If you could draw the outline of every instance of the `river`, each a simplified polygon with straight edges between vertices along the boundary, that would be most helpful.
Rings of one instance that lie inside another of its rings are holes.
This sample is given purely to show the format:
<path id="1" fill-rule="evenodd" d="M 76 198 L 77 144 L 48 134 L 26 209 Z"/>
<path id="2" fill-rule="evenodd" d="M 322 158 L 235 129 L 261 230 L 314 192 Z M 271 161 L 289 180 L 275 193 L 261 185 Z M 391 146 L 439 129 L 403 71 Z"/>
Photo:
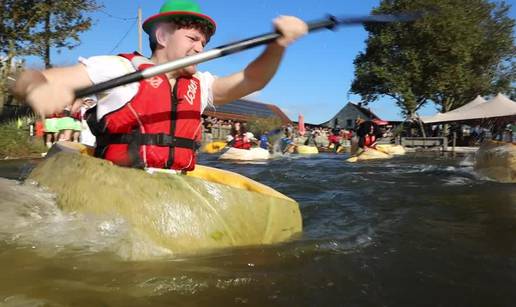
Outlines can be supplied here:
<path id="1" fill-rule="evenodd" d="M 299 202 L 303 218 L 304 233 L 288 242 L 276 245 L 226 249 L 193 257 L 163 257 L 145 261 L 131 261 L 121 258 L 117 252 L 123 245 L 125 230 L 123 221 L 108 222 L 92 217 L 86 220 L 75 215 L 62 213 L 56 206 L 54 196 L 34 186 L 18 184 L 37 161 L 0 161 L 0 191 L 16 191 L 16 197 L 1 197 L 0 205 L 0 305 L 11 306 L 330 306 L 514 306 L 516 299 L 516 191 L 515 184 L 501 184 L 479 177 L 474 173 L 469 156 L 445 156 L 433 153 L 412 153 L 389 160 L 361 163 L 345 163 L 345 155 L 320 154 L 312 157 L 291 157 L 271 161 L 265 164 L 234 164 L 217 161 L 215 156 L 201 155 L 200 163 L 240 173 L 274 188 Z"/>

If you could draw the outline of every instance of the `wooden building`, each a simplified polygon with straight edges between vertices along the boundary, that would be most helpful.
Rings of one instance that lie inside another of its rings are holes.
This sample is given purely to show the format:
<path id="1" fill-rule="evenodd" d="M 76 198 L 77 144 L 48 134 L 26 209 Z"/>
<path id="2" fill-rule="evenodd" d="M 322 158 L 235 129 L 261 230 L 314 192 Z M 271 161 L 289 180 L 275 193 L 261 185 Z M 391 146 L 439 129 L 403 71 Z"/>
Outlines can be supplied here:
<path id="1" fill-rule="evenodd" d="M 209 116 L 224 120 L 241 121 L 247 121 L 253 118 L 265 118 L 276 117 L 280 119 L 283 124 L 293 123 L 280 108 L 274 105 L 250 100 L 248 99 L 239 99 L 221 106 L 215 106 L 215 108 L 207 108 L 203 113 L 204 116 Z"/>
<path id="2" fill-rule="evenodd" d="M 355 127 L 355 120 L 359 117 L 366 120 L 382 120 L 370 110 L 364 107 L 359 104 L 348 102 L 335 116 L 328 121 L 321 124 L 323 126 L 334 128 L 338 126 L 345 129 L 351 129 Z"/>

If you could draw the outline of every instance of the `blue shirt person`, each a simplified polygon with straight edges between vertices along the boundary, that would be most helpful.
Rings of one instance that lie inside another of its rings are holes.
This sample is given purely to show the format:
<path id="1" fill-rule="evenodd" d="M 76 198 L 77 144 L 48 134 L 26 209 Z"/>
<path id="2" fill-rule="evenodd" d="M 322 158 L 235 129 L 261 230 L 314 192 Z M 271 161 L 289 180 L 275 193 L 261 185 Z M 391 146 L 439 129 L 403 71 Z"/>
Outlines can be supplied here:
<path id="1" fill-rule="evenodd" d="M 262 134 L 260 138 L 259 143 L 260 148 L 267 149 L 269 149 L 269 143 L 267 135 L 267 132 L 266 132 Z"/>

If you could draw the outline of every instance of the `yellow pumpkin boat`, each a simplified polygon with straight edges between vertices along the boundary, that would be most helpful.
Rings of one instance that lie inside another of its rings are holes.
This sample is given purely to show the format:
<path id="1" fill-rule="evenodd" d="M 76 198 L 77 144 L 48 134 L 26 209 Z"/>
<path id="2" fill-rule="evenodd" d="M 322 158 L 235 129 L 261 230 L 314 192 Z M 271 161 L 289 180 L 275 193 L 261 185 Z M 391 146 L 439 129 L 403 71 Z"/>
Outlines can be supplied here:
<path id="1" fill-rule="evenodd" d="M 135 234 L 172 253 L 190 253 L 217 248 L 237 246 L 269 244 L 285 241 L 302 231 L 302 220 L 297 202 L 271 188 L 236 173 L 200 165 L 186 175 L 171 174 L 169 170 L 161 170 L 152 174 L 138 169 L 119 167 L 108 161 L 89 156 L 85 147 L 77 144 L 60 142 L 52 148 L 47 158 L 32 171 L 28 179 L 36 182 L 56 194 L 58 206 L 63 210 L 69 212 L 76 212 L 110 218 L 122 218 L 128 223 Z M 139 251 L 137 258 L 145 257 L 145 251 Z"/>
<path id="2" fill-rule="evenodd" d="M 202 152 L 212 154 L 217 153 L 224 149 L 227 145 L 227 142 L 223 141 L 216 141 L 208 143 L 202 147 Z"/>
<path id="3" fill-rule="evenodd" d="M 318 154 L 319 152 L 318 148 L 314 146 L 298 145 L 296 147 L 296 152 L 299 154 L 309 155 L 312 154 Z"/>
<path id="4" fill-rule="evenodd" d="M 475 159 L 474 169 L 480 174 L 496 181 L 507 183 L 516 183 L 516 144 L 493 141 L 487 141 L 482 143 L 476 154 Z"/>

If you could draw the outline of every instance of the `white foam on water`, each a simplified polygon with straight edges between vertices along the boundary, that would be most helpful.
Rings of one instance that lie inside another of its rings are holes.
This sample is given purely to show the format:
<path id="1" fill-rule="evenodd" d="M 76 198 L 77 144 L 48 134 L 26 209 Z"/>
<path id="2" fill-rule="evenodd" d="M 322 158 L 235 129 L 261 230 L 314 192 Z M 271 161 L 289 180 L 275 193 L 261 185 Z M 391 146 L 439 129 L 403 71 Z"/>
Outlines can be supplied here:
<path id="1" fill-rule="evenodd" d="M 35 306 L 59 306 L 59 304 L 52 302 L 49 301 L 45 299 L 39 299 L 27 297 L 26 295 L 13 295 L 8 297 L 7 297 L 1 301 L 0 302 L 0 306 L 11 307 Z"/>
<path id="2" fill-rule="evenodd" d="M 473 166 L 475 163 L 475 155 L 473 154 L 468 154 L 470 155 L 466 155 L 463 160 L 459 162 L 459 165 L 463 167 Z"/>
<path id="3" fill-rule="evenodd" d="M 159 276 L 148 279 L 138 284 L 135 290 L 138 296 L 158 295 L 159 296 L 174 293 L 185 295 L 195 295 L 214 287 L 220 289 L 225 290 L 243 287 L 249 287 L 255 280 L 249 277 L 242 277 L 220 278 L 211 280 L 209 279 L 201 279 L 203 280 L 182 274 L 177 276 Z"/>
<path id="4" fill-rule="evenodd" d="M 471 184 L 472 180 L 468 178 L 462 177 L 452 177 L 450 178 L 444 179 L 444 185 L 449 186 L 461 186 Z"/>
<path id="5" fill-rule="evenodd" d="M 288 153 L 286 154 L 281 153 L 281 151 L 280 151 L 273 151 L 270 156 L 270 159 L 281 159 L 286 157 L 290 155 Z"/>
<path id="6" fill-rule="evenodd" d="M 421 166 L 420 167 L 419 172 L 432 172 L 440 169 L 440 166 L 434 165 L 423 165 Z"/>
<path id="7" fill-rule="evenodd" d="M 42 257 L 53 257 L 60 252 L 71 252 L 83 254 L 106 252 L 111 252 L 124 259 L 140 259 L 152 257 L 161 257 L 165 255 L 170 255 L 170 251 L 163 249 L 152 244 L 138 233 L 133 232 L 124 220 L 120 218 L 103 218 L 74 213 L 66 213 L 59 209 L 54 195 L 31 183 L 22 184 L 17 181 L 0 178 L 0 193 L 2 197 L 0 201 L 0 240 L 10 245 L 14 245 L 18 248 L 30 248 Z"/>
<path id="8" fill-rule="evenodd" d="M 164 295 L 172 292 L 184 295 L 193 295 L 198 293 L 210 287 L 206 281 L 198 281 L 186 275 L 181 276 L 173 277 L 154 277 L 147 280 L 143 282 L 138 285 L 139 291 L 148 292 L 153 295 Z"/>

